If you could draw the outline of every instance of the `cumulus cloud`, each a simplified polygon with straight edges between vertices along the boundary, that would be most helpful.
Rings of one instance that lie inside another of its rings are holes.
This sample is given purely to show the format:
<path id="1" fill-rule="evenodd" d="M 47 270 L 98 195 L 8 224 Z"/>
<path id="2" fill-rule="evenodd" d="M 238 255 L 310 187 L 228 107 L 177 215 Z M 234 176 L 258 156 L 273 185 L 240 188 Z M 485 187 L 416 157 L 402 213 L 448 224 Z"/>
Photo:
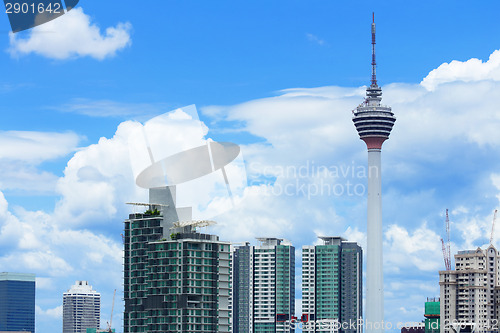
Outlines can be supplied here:
<path id="1" fill-rule="evenodd" d="M 498 227 L 492 229 L 494 210 L 498 208 L 498 205 L 488 206 L 484 215 L 481 210 L 474 209 L 470 212 L 466 214 L 453 214 L 456 216 L 450 216 L 451 224 L 452 232 L 454 231 L 455 235 L 459 235 L 462 242 L 456 245 L 457 250 L 462 249 L 466 249 L 471 250 L 480 247 L 484 248 L 488 246 L 493 231 L 493 235 L 492 244 L 498 248 L 498 241 L 500 238 Z"/>
<path id="2" fill-rule="evenodd" d="M 113 138 L 101 138 L 97 144 L 93 144 L 78 151 L 68 162 L 64 172 L 64 176 L 57 181 L 56 190 L 61 196 L 56 206 L 55 215 L 55 220 L 65 224 L 80 225 L 84 222 L 97 225 L 102 223 L 102 220 L 108 220 L 114 217 L 121 206 L 123 211 L 123 203 L 130 201 L 129 195 L 135 194 L 136 191 L 130 164 L 129 152 L 127 144 L 128 140 L 127 133 L 137 126 L 136 122 L 124 122 L 118 128 Z"/>
<path id="3" fill-rule="evenodd" d="M 364 249 L 366 249 L 366 233 L 364 233 L 359 230 L 359 226 L 351 227 L 353 226 L 349 226 L 346 230 L 343 235 L 347 240 L 356 242 L 357 243 Z"/>
<path id="4" fill-rule="evenodd" d="M 385 234 L 386 241 L 385 245 L 386 249 L 386 256 L 385 261 L 388 267 L 404 268 L 412 265 L 422 271 L 436 271 L 440 268 L 442 260 L 435 254 L 440 254 L 441 249 L 440 244 L 440 236 L 423 224 L 411 233 L 404 227 L 396 225 L 390 225 Z"/>
<path id="5" fill-rule="evenodd" d="M 92 226 L 102 225 L 102 219 L 110 220 L 114 218 L 126 216 L 129 211 L 124 202 L 147 202 L 147 191 L 138 187 L 135 183 L 136 177 L 153 163 L 169 156 L 206 144 L 205 137 L 209 129 L 198 119 L 194 105 L 160 115 L 142 124 L 134 121 L 127 121 L 120 124 L 112 138 L 101 138 L 97 143 L 81 149 L 70 159 L 64 171 L 64 176 L 58 180 L 57 190 L 61 197 L 57 204 L 54 216 L 56 221 L 65 224 Z M 203 219 L 213 217 L 232 206 L 221 170 L 218 170 L 211 174 L 180 184 L 177 191 L 177 207 L 193 206 L 193 217 Z M 238 194 L 246 184 L 243 162 L 238 159 L 224 167 L 232 193 Z M 179 165 L 178 170 L 189 167 Z"/>
<path id="6" fill-rule="evenodd" d="M 500 81 L 500 50 L 495 50 L 490 56 L 488 60 L 484 62 L 479 59 L 475 58 L 470 59 L 465 62 L 454 60 L 449 63 L 444 63 L 437 68 L 433 70 L 422 80 L 421 85 L 430 90 L 435 90 L 437 86 L 445 83 L 461 81 L 465 82 L 469 82 L 485 80 L 489 80 Z"/>
<path id="7" fill-rule="evenodd" d="M 100 60 L 114 56 L 116 52 L 123 49 L 131 44 L 130 32 L 132 27 L 130 23 L 120 23 L 113 27 L 108 27 L 103 34 L 100 29 L 96 24 L 91 22 L 91 18 L 83 12 L 83 8 L 75 8 L 64 15 L 56 19 L 34 28 L 28 33 L 28 37 L 24 38 L 21 34 L 10 33 L 10 44 L 9 51 L 12 56 L 19 56 L 33 53 L 41 55 L 45 57 L 59 60 L 63 59 L 83 57 L 87 56 Z"/>
<path id="8" fill-rule="evenodd" d="M 15 214 L 11 212 L 2 192 L 0 192 L 0 247 L 2 251 L 0 257 L 0 265 L 4 271 L 36 273 L 37 305 L 36 313 L 37 322 L 44 321 L 50 326 L 60 326 L 62 306 L 59 305 L 61 301 L 62 293 L 70 287 L 69 281 L 88 279 L 101 288 L 104 295 L 108 295 L 107 290 L 115 288 L 121 284 L 122 254 L 122 246 L 120 242 L 100 234 L 86 230 L 70 229 L 66 226 L 54 223 L 53 215 L 42 212 L 34 212 L 17 209 Z"/>
<path id="9" fill-rule="evenodd" d="M 39 218 L 24 222 L 10 212 L 8 208 L 8 204 L 3 194 L 0 191 L 0 239 L 4 245 L 9 247 L 10 251 L 0 258 L 0 265 L 7 267 L 14 271 L 26 271 L 27 268 L 38 271 L 43 270 L 49 275 L 56 275 L 64 276 L 73 269 L 68 262 L 53 252 L 50 247 L 51 241 L 47 241 L 54 235 L 49 232 L 51 228 L 47 223 L 47 214 L 41 213 L 29 213 L 33 218 L 37 214 Z"/>
<path id="10" fill-rule="evenodd" d="M 51 309 L 43 310 L 40 306 L 36 305 L 35 308 L 36 315 L 50 318 L 55 319 L 62 319 L 63 311 L 63 306 L 61 305 Z"/>

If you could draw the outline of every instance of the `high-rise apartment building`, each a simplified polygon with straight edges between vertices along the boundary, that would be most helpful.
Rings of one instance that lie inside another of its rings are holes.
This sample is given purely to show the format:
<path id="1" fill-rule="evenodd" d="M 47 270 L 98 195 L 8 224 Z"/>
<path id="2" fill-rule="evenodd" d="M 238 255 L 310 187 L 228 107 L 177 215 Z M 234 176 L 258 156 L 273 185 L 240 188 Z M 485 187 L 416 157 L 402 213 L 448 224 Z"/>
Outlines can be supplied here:
<path id="1" fill-rule="evenodd" d="M 309 246 L 302 246 L 302 307 L 303 332 L 319 332 L 332 330 L 333 323 L 338 322 L 344 325 L 340 332 L 361 333 L 362 327 L 357 325 L 358 319 L 362 318 L 362 249 L 357 243 L 348 241 L 340 237 L 320 237 L 323 241 L 323 245 Z"/>
<path id="2" fill-rule="evenodd" d="M 491 244 L 485 251 L 479 248 L 475 250 L 459 251 L 455 256 L 455 270 L 439 271 L 440 297 L 440 317 L 441 323 L 440 332 L 453 332 L 451 324 L 461 324 L 461 332 L 474 331 L 478 333 L 485 332 L 498 331 L 500 300 L 500 257 L 495 247 Z"/>
<path id="3" fill-rule="evenodd" d="M 220 241 L 217 236 L 195 232 L 195 228 L 206 225 L 208 221 L 190 221 L 190 214 L 175 208 L 175 187 L 151 188 L 146 212 L 130 214 L 129 219 L 125 220 L 124 297 L 125 301 L 124 326 L 124 333 L 135 332 L 181 332 L 185 333 L 198 332 L 230 332 L 229 296 L 230 292 L 230 243 Z"/>
<path id="4" fill-rule="evenodd" d="M 233 315 L 232 320 L 233 332 L 243 333 L 294 332 L 290 327 L 290 321 L 294 315 L 295 297 L 295 249 L 292 245 L 284 243 L 282 239 L 274 238 L 259 238 L 260 246 L 250 246 L 248 242 L 245 246 L 237 247 L 233 253 L 233 274 L 232 293 Z"/>
<path id="5" fill-rule="evenodd" d="M 88 282 L 89 281 L 76 281 L 74 285 L 69 290 L 63 294 L 63 333 L 86 333 L 87 328 L 100 328 L 100 293 L 96 292 Z"/>
<path id="6" fill-rule="evenodd" d="M 0 275 L 0 331 L 20 331 L 35 332 L 35 275 L 33 274 L 2 272 Z"/>

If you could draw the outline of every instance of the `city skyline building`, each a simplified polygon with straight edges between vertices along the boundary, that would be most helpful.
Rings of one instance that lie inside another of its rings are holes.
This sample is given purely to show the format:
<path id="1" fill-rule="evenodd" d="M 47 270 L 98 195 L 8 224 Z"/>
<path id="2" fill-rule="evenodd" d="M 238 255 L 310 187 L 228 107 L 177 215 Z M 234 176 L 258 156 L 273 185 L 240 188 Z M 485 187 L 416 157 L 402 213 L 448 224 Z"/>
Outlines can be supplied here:
<path id="1" fill-rule="evenodd" d="M 340 323 L 348 323 L 339 331 L 347 333 L 358 333 L 362 332 L 362 327 L 357 325 L 358 320 L 362 318 L 362 273 L 363 257 L 362 248 L 355 242 L 350 242 L 341 237 L 318 237 L 323 241 L 323 245 L 307 245 L 302 247 L 302 308 L 303 332 L 313 333 L 314 332 L 331 331 L 331 327 L 315 324 L 323 321 L 332 323 L 336 321 Z M 356 323 L 355 327 L 350 325 Z"/>
<path id="2" fill-rule="evenodd" d="M 0 331 L 23 331 L 35 333 L 35 309 L 36 281 L 35 274 L 6 272 L 0 272 Z"/>
<path id="3" fill-rule="evenodd" d="M 125 248 L 124 269 L 124 297 L 125 301 L 124 326 L 124 333 L 135 332 L 230 332 L 230 311 L 229 307 L 230 289 L 230 242 L 221 242 L 217 236 L 196 232 L 196 227 L 209 225 L 210 221 L 191 221 L 190 209 L 183 210 L 175 207 L 175 186 L 149 189 L 149 204 L 136 204 L 145 205 L 148 209 L 142 213 L 132 213 L 125 222 L 124 243 Z"/>
<path id="4" fill-rule="evenodd" d="M 124 333 L 146 331 L 147 324 L 146 320 L 147 280 L 146 282 L 148 255 L 147 251 L 149 242 L 168 237 L 167 232 L 179 218 L 176 209 L 165 209 L 168 207 L 175 207 L 175 187 L 168 188 L 153 188 L 149 190 L 149 204 L 144 204 L 138 203 L 133 206 L 140 207 L 144 206 L 148 208 L 143 214 L 130 214 L 128 220 L 125 220 L 124 227 L 124 299 L 125 303 L 124 316 Z"/>
<path id="5" fill-rule="evenodd" d="M 76 281 L 75 283 L 67 292 L 63 293 L 63 333 L 86 333 L 88 327 L 98 329 L 100 326 L 100 293 L 96 292 L 88 282 L 89 281 Z"/>
<path id="6" fill-rule="evenodd" d="M 368 151 L 368 183 L 367 206 L 367 247 L 366 251 L 367 259 L 365 323 L 366 333 L 378 333 L 383 332 L 384 308 L 383 278 L 382 229 L 381 156 L 382 143 L 388 139 L 396 119 L 390 107 L 381 105 L 382 91 L 378 85 L 376 76 L 375 37 L 376 30 L 374 19 L 371 26 L 372 42 L 372 68 L 371 83 L 366 92 L 366 99 L 354 111 L 353 121 L 361 140 L 365 141 Z"/>
<path id="7" fill-rule="evenodd" d="M 450 323 L 461 323 L 461 332 L 490 332 L 498 330 L 498 326 L 500 298 L 500 255 L 494 246 L 490 245 L 486 250 L 481 249 L 460 251 L 455 255 L 455 270 L 439 271 L 440 299 L 440 333 L 453 332 Z"/>
<path id="8" fill-rule="evenodd" d="M 291 245 L 278 238 L 256 238 L 262 243 L 257 246 L 251 246 L 248 242 L 243 246 L 236 247 L 233 252 L 232 309 L 232 332 L 237 333 L 292 332 L 294 331 L 289 324 L 294 315 L 295 305 L 295 248 Z"/>

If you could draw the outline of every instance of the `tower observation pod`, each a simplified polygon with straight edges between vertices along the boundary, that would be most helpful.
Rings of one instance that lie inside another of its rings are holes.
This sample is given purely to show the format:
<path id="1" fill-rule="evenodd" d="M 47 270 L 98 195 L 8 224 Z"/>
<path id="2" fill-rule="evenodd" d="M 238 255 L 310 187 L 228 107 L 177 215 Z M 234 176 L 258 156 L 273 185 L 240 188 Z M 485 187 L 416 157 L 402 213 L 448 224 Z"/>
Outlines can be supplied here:
<path id="1" fill-rule="evenodd" d="M 390 107 L 381 105 L 382 91 L 377 83 L 376 74 L 375 41 L 375 24 L 374 19 L 371 26 L 372 40 L 372 68 L 371 85 L 367 88 L 365 101 L 354 110 L 353 121 L 361 140 L 366 143 L 368 151 L 368 180 L 367 209 L 367 265 L 366 284 L 365 333 L 380 333 L 384 331 L 383 289 L 382 228 L 381 175 L 381 150 L 383 142 L 388 139 L 396 119 Z"/>

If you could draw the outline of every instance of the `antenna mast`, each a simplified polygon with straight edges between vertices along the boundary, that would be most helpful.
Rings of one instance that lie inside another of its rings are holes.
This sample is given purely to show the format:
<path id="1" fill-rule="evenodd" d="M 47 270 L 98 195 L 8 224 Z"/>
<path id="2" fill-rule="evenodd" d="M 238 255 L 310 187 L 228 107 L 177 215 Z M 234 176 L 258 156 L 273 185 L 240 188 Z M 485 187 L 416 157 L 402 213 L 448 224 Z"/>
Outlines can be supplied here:
<path id="1" fill-rule="evenodd" d="M 376 56 L 375 52 L 376 36 L 375 38 L 376 31 L 374 17 L 374 11 L 372 14 L 372 24 L 371 28 L 372 38 L 372 64 L 371 62 L 372 68 L 372 75 L 371 82 L 372 86 L 377 86 L 376 73 Z"/>

